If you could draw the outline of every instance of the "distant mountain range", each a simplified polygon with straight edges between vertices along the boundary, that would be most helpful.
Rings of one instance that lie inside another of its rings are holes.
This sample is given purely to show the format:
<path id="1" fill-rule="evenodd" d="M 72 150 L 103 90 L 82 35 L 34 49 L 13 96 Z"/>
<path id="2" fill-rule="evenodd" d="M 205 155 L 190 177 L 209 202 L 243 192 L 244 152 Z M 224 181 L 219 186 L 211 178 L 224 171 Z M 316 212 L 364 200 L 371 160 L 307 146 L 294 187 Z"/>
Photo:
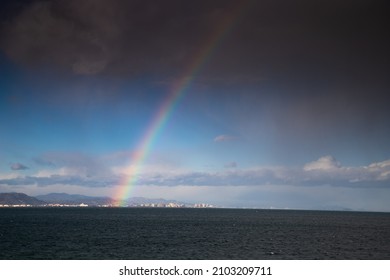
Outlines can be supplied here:
<path id="1" fill-rule="evenodd" d="M 30 205 L 37 206 L 47 204 L 46 202 L 38 199 L 34 197 L 29 196 L 23 193 L 0 193 L 0 205 Z"/>
<path id="2" fill-rule="evenodd" d="M 95 206 L 115 204 L 115 200 L 109 197 L 97 197 L 81 195 L 76 194 L 58 193 L 51 193 L 49 194 L 36 196 L 37 199 L 44 201 L 47 203 L 54 204 L 82 204 L 82 203 Z"/>
<path id="3" fill-rule="evenodd" d="M 62 193 L 52 193 L 44 195 L 39 195 L 35 197 L 29 196 L 23 193 L 0 193 L 0 205 L 21 205 L 42 206 L 51 204 L 72 205 L 76 205 L 85 204 L 89 206 L 119 205 L 126 205 L 131 207 L 144 206 L 150 206 L 155 207 L 168 205 L 173 206 L 192 207 L 197 206 L 194 204 L 186 203 L 173 200 L 157 199 L 150 199 L 142 197 L 134 197 L 120 203 L 116 200 L 109 197 L 99 197 Z"/>

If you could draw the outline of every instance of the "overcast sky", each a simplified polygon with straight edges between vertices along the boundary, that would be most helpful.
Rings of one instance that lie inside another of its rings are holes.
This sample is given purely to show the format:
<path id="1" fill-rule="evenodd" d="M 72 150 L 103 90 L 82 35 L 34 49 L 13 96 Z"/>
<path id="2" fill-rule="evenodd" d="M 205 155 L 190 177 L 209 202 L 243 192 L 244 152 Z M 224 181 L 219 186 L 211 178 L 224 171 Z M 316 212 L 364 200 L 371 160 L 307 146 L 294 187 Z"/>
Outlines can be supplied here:
<path id="1" fill-rule="evenodd" d="M 390 212 L 390 54 L 388 1 L 365 0 L 291 1 L 203 1 L 54 0 L 50 1 L 13 0 L 1 2 L 0 23 L 0 192 L 22 192 L 32 195 L 60 192 L 113 197 L 129 178 L 131 170 L 138 171 L 127 195 L 211 203 L 221 206 L 315 209 L 346 209 Z M 160 111 L 166 119 L 153 133 L 142 160 L 134 160 Z M 173 93 L 180 97 L 169 101 Z M 164 104 L 171 102 L 164 114 Z"/>

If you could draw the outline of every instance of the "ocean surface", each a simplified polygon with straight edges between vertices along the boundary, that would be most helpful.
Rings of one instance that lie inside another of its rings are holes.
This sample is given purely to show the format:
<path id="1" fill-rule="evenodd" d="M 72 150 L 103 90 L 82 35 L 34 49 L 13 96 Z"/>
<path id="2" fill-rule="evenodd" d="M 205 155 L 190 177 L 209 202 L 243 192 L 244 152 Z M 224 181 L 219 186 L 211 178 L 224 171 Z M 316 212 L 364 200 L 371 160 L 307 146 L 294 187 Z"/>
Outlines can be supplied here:
<path id="1" fill-rule="evenodd" d="M 226 209 L 173 209 L 141 208 L 4 208 L 0 210 L 0 259 L 78 259 L 142 259 L 312 259 L 390 259 L 390 213 L 314 211 Z"/>

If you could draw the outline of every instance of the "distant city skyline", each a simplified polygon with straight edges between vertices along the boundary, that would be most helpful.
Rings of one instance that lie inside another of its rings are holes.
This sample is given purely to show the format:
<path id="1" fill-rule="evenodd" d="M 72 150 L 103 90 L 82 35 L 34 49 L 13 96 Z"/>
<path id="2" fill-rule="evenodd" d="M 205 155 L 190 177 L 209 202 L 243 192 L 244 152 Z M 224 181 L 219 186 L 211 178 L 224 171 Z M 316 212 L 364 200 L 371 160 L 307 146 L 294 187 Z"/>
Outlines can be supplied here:
<path id="1" fill-rule="evenodd" d="M 383 1 L 327 1 L 323 3 L 305 1 L 155 1 L 30 1 L 17 0 L 1 3 L 0 24 L 0 192 L 21 192 L 32 196 L 56 192 L 94 196 L 163 198 L 189 202 L 199 202 L 228 207 L 315 209 L 340 208 L 373 211 L 390 211 L 390 119 L 389 50 L 387 3 Z"/>

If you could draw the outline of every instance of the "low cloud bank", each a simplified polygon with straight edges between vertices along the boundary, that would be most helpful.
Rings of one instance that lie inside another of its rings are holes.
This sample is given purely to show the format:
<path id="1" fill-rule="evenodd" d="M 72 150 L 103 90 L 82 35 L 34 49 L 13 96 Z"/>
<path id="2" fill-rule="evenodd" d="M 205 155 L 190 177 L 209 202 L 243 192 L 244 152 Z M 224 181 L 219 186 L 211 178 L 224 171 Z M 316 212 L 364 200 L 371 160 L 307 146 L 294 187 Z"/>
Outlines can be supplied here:
<path id="1" fill-rule="evenodd" d="M 376 187 L 386 188 L 390 186 L 390 160 L 375 163 L 365 166 L 356 167 L 342 166 L 333 156 L 324 156 L 315 161 L 307 163 L 301 167 L 292 168 L 290 167 L 258 167 L 247 169 L 232 168 L 214 172 L 182 171 L 176 171 L 168 172 L 165 170 L 148 172 L 146 167 L 143 173 L 139 174 L 136 185 L 165 186 L 254 186 L 274 185 L 315 186 L 361 187 L 365 188 Z M 105 172 L 104 176 L 95 172 L 84 172 L 76 174 L 72 168 L 65 169 L 52 170 L 49 174 L 41 171 L 35 175 L 23 176 L 19 176 L 12 178 L 6 176 L 0 177 L 0 185 L 16 186 L 23 185 L 47 186 L 54 185 L 70 185 L 95 188 L 102 187 L 115 187 L 130 176 L 120 171 L 114 171 L 115 167 L 108 172 L 109 168 L 104 168 Z M 90 167 L 98 165 L 89 164 Z M 103 168 L 99 165 L 99 169 Z"/>

